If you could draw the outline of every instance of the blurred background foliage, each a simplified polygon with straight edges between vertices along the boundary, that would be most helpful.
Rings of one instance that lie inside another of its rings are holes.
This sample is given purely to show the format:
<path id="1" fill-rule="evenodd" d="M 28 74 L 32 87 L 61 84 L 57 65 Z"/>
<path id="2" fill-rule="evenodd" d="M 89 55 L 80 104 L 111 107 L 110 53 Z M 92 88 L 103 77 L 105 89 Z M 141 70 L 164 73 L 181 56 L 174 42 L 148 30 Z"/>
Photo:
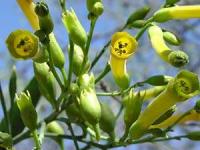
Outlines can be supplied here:
<path id="1" fill-rule="evenodd" d="M 0 21 L 1 19 L 0 30 L 0 79 L 5 95 L 8 96 L 8 84 L 11 73 L 12 66 L 16 64 L 16 68 L 18 77 L 18 91 L 21 91 L 26 84 L 31 78 L 33 74 L 32 62 L 30 60 L 26 61 L 16 61 L 12 59 L 8 52 L 5 44 L 5 40 L 9 34 L 11 32 L 17 29 L 26 29 L 32 31 L 32 30 L 22 12 L 19 8 L 15 0 L 6 0 L 1 1 L 0 10 Z M 165 2 L 164 0 L 103 0 L 105 8 L 104 13 L 99 19 L 95 28 L 94 35 L 92 42 L 90 53 L 90 58 L 94 58 L 97 53 L 101 50 L 106 42 L 111 38 L 112 34 L 125 24 L 126 20 L 130 14 L 137 8 L 147 5 L 151 7 L 151 11 L 149 16 Z M 164 62 L 156 55 L 149 42 L 147 34 L 144 34 L 142 38 L 139 41 L 139 47 L 135 56 L 128 60 L 128 71 L 131 75 L 132 83 L 143 80 L 150 76 L 161 74 L 170 75 L 174 76 L 179 70 Z M 186 21 L 170 21 L 161 25 L 164 28 L 177 34 L 181 38 L 182 42 L 181 46 L 177 48 L 188 53 L 190 60 L 189 64 L 185 68 L 200 75 L 200 41 L 199 43 L 200 35 L 200 20 L 196 19 Z M 189 149 L 192 150 L 199 149 L 200 143 L 196 142 L 192 142 L 185 139 L 181 141 L 174 141 L 150 144 L 131 145 L 125 148 L 116 148 L 121 150 L 126 149 L 157 150 L 185 150 Z M 68 59 L 66 46 L 68 45 L 67 33 L 61 21 L 61 10 L 58 3 L 58 0 L 46 0 L 49 6 L 55 25 L 54 32 L 65 53 L 67 59 Z M 89 22 L 87 19 L 87 12 L 85 2 L 85 0 L 67 0 L 67 8 L 73 7 L 76 12 L 79 19 L 87 31 L 89 30 Z M 101 91 L 102 85 L 111 90 L 117 89 L 110 73 L 100 82 L 102 83 L 97 85 L 97 91 Z M 104 55 L 94 68 L 93 71 L 95 75 L 101 72 L 109 59 L 109 51 L 108 49 Z M 45 101 L 41 101 L 41 103 L 37 109 L 42 118 L 49 114 L 51 108 Z M 119 108 L 118 104 L 109 97 L 100 97 L 101 100 L 108 102 L 115 112 L 117 112 Z M 54 150 L 59 149 L 54 142 L 50 140 L 46 140 L 43 146 L 45 150 Z M 24 150 L 30 150 L 30 146 L 32 146 L 32 142 L 30 140 L 26 140 L 16 146 L 16 150 L 20 150 L 22 146 Z M 176 128 L 176 134 L 181 133 L 192 128 L 199 128 L 200 124 L 196 124 L 195 126 Z M 184 5 L 200 4 L 200 0 L 181 0 L 179 4 Z M 194 100 L 182 105 L 179 111 L 188 109 L 194 105 Z M 122 123 L 118 121 L 118 125 L 116 129 L 118 135 L 121 135 L 124 127 Z M 72 141 L 66 141 L 65 144 L 66 149 L 74 149 Z M 133 30 L 129 30 L 127 31 L 133 35 L 138 31 L 135 29 Z M 2 109 L 0 109 L 0 118 L 3 117 Z M 67 69 L 68 64 L 64 65 Z"/>

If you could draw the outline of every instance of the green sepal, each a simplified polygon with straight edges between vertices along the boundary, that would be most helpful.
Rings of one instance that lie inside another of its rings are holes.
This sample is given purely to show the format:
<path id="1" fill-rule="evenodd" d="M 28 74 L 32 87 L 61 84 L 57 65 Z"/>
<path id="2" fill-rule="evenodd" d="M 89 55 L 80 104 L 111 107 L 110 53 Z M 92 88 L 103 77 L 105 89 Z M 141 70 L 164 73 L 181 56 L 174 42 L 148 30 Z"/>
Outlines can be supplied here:
<path id="1" fill-rule="evenodd" d="M 153 17 L 153 21 L 158 22 L 160 23 L 169 21 L 171 18 L 170 13 L 168 8 L 163 8 L 154 13 Z"/>
<path id="2" fill-rule="evenodd" d="M 74 47 L 73 63 L 73 67 L 72 70 L 75 75 L 78 76 L 82 73 L 84 73 L 88 72 L 90 65 L 89 60 L 87 60 L 86 65 L 85 64 L 83 71 L 85 72 L 81 72 L 82 68 L 82 64 L 84 59 L 84 54 L 82 48 L 75 44 Z M 67 49 L 70 51 L 70 48 Z"/>
<path id="3" fill-rule="evenodd" d="M 78 80 L 78 84 L 80 87 L 80 89 L 85 89 L 90 88 L 94 89 L 95 81 L 95 79 L 93 73 L 89 74 L 91 75 L 87 74 L 84 74 L 80 76 L 79 76 Z"/>
<path id="4" fill-rule="evenodd" d="M 64 67 L 65 61 L 65 57 L 63 52 L 55 37 L 53 33 L 52 32 L 49 36 L 50 41 L 49 46 L 50 44 L 50 50 L 54 65 L 57 67 L 62 69 Z"/>
<path id="5" fill-rule="evenodd" d="M 133 22 L 137 20 L 141 20 L 144 19 L 149 12 L 150 11 L 150 7 L 149 6 L 145 6 L 143 7 L 138 9 L 131 14 L 127 20 L 126 24 L 128 25 L 133 23 Z"/>
<path id="6" fill-rule="evenodd" d="M 46 63 L 33 63 L 34 70 L 35 76 L 38 82 L 39 88 L 43 96 L 45 96 L 45 97 L 55 109 L 56 106 L 55 93 L 55 79 L 51 71 L 50 70 L 50 69 Z"/>
<path id="7" fill-rule="evenodd" d="M 34 131 L 37 127 L 37 113 L 32 103 L 31 97 L 28 91 L 25 93 L 26 92 L 22 92 L 18 95 L 16 95 L 16 99 L 18 108 L 19 108 L 21 117 L 23 122 L 26 127 L 27 127 L 32 131 Z"/>
<path id="8" fill-rule="evenodd" d="M 12 136 L 15 136 L 23 131 L 24 127 L 25 127 L 20 116 L 20 113 L 18 108 L 17 105 L 16 100 L 13 106 L 12 107 L 12 111 L 11 109 L 8 111 L 10 116 L 11 128 L 12 132 Z M 38 85 L 36 79 L 34 78 L 33 77 L 23 91 L 29 91 L 32 98 L 32 102 L 34 106 L 35 108 L 39 100 L 41 95 L 39 89 L 38 90 Z M 0 123 L 0 127 L 1 131 L 6 131 L 7 127 L 5 124 L 5 118 L 3 118 Z"/>
<path id="9" fill-rule="evenodd" d="M 13 145 L 12 140 L 12 136 L 9 134 L 4 132 L 0 132 L 0 147 L 8 149 L 11 149 L 12 147 L 12 143 Z"/>
<path id="10" fill-rule="evenodd" d="M 82 90 L 80 94 L 80 99 L 79 104 L 80 110 L 85 120 L 91 124 L 92 126 L 96 126 L 96 124 L 98 124 L 100 120 L 101 116 L 101 107 L 96 95 L 95 91 L 93 89 L 89 88 Z"/>
<path id="11" fill-rule="evenodd" d="M 84 48 L 87 41 L 87 35 L 83 27 L 78 19 L 78 17 L 76 15 L 74 10 L 72 8 L 71 11 L 68 10 L 62 14 L 62 19 L 63 23 L 69 34 L 71 39 L 75 44 L 81 46 L 79 47 Z"/>
<path id="12" fill-rule="evenodd" d="M 42 45 L 40 45 L 40 49 L 39 50 L 33 58 L 32 58 L 34 62 L 41 63 L 47 62 L 49 59 L 49 54 L 47 50 L 46 46 Z"/>

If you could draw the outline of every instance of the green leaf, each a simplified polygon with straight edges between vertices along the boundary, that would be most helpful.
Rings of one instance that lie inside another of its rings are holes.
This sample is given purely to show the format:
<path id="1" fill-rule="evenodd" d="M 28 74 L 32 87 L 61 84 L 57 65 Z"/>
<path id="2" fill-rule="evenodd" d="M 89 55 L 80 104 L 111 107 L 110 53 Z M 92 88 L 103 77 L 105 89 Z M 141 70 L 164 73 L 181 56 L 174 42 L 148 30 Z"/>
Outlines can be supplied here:
<path id="1" fill-rule="evenodd" d="M 11 105 L 11 110 L 14 103 L 15 94 L 17 90 L 17 81 L 16 68 L 14 65 L 13 67 L 10 79 L 9 84 L 9 90 Z"/>
<path id="2" fill-rule="evenodd" d="M 12 130 L 12 136 L 16 136 L 18 134 L 23 131 L 24 127 L 25 127 L 20 116 L 20 113 L 16 103 L 15 101 L 12 107 L 12 113 L 10 109 L 9 112 L 9 113 L 11 117 L 10 119 L 12 127 L 11 126 Z M 39 100 L 41 95 L 39 90 L 37 82 L 34 76 L 31 81 L 29 83 L 25 88 L 24 91 L 28 90 L 29 91 L 32 98 L 32 102 L 34 106 L 36 106 Z M 7 128 L 5 124 L 5 118 L 3 118 L 0 123 L 0 130 L 3 131 Z"/>

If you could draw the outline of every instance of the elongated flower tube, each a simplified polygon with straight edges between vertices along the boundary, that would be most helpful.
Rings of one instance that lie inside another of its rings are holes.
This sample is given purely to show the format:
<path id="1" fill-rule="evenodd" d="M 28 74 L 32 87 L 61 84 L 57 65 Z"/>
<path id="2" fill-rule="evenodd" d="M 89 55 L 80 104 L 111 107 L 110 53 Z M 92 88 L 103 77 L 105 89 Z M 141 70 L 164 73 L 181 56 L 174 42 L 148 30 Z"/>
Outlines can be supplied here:
<path id="1" fill-rule="evenodd" d="M 78 19 L 78 17 L 76 15 L 74 10 L 72 8 L 71 11 L 68 10 L 62 14 L 62 19 L 63 23 L 69 34 L 71 39 L 74 43 L 78 45 L 82 48 L 84 49 L 84 47 L 86 43 L 87 39 L 87 35 L 83 27 Z"/>
<path id="2" fill-rule="evenodd" d="M 110 64 L 113 76 L 114 76 L 115 81 L 120 88 L 125 89 L 129 86 L 129 76 L 126 70 L 126 62 L 129 57 L 133 54 L 135 53 L 138 44 L 136 40 L 136 39 L 126 32 L 117 32 L 112 36 L 110 52 L 111 53 L 110 58 Z"/>
<path id="3" fill-rule="evenodd" d="M 17 31 L 11 32 L 6 41 L 7 46 L 10 53 L 14 58 L 21 59 L 26 59 L 33 58 L 35 56 L 39 49 L 39 41 L 37 37 L 33 34 L 30 32 L 26 30 L 15 30 Z"/>
<path id="4" fill-rule="evenodd" d="M 162 59 L 170 64 L 175 67 L 181 67 L 188 63 L 189 61 L 188 55 L 182 51 L 179 50 L 175 51 L 171 50 L 165 43 L 163 36 L 163 32 L 162 32 L 161 28 L 155 25 L 149 28 L 149 32 L 148 30 L 150 40 L 153 47 L 156 51 L 157 53 Z"/>
<path id="5" fill-rule="evenodd" d="M 153 17 L 154 21 L 159 22 L 164 22 L 174 19 L 179 19 L 179 20 L 195 18 L 200 18 L 200 5 L 188 5 L 190 6 L 186 5 L 188 6 L 178 6 L 166 8 L 163 8 L 161 9 L 156 12 L 155 13 Z"/>
<path id="6" fill-rule="evenodd" d="M 200 93 L 199 81 L 197 75 L 191 72 L 184 70 L 179 73 L 178 73 L 176 77 L 169 82 L 166 89 L 151 102 L 142 113 L 139 117 L 137 121 L 131 125 L 129 132 L 129 138 L 132 139 L 136 139 L 141 137 L 150 126 L 152 124 L 161 116 L 166 112 L 174 105 L 177 103 L 182 102 Z"/>
<path id="7" fill-rule="evenodd" d="M 38 30 L 40 29 L 39 25 L 39 21 L 37 16 L 35 12 L 34 13 L 35 5 L 32 0 L 17 0 L 18 3 L 20 7 L 29 21 L 29 22 L 34 30 Z"/>
<path id="8" fill-rule="evenodd" d="M 16 97 L 17 105 L 20 111 L 21 117 L 25 126 L 27 127 L 32 131 L 34 131 L 37 127 L 37 113 L 32 103 L 31 97 L 28 91 L 26 92 L 27 93 L 23 92 L 18 95 L 16 95 Z"/>

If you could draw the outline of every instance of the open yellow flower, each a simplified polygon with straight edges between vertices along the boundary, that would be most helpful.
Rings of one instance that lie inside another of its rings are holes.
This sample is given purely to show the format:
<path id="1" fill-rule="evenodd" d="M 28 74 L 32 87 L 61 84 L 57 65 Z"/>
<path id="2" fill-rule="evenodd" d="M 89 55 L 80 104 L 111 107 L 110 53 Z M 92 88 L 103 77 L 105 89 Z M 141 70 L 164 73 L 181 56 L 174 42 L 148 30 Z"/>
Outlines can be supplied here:
<path id="1" fill-rule="evenodd" d="M 135 53 L 138 43 L 137 43 L 136 39 L 126 32 L 116 32 L 112 37 L 111 44 L 111 48 L 110 50 L 111 54 L 110 58 L 110 62 L 112 73 L 116 82 L 120 88 L 125 89 L 129 86 L 129 76 L 126 70 L 126 60 L 134 53 Z"/>
<path id="2" fill-rule="evenodd" d="M 24 59 L 33 58 L 35 56 L 39 49 L 39 41 L 37 37 L 35 35 L 28 31 L 24 30 L 17 30 L 13 32 L 8 36 L 8 37 L 6 41 L 7 46 L 10 53 L 13 57 L 20 59 Z"/>
<path id="3" fill-rule="evenodd" d="M 182 19 L 180 20 L 185 19 L 196 18 L 200 18 L 200 5 L 191 5 L 189 6 L 178 6 L 166 8 L 163 8 L 158 11 L 154 14 L 154 21 L 159 22 L 164 22 L 168 21 L 172 19 Z"/>
<path id="4" fill-rule="evenodd" d="M 20 7 L 24 13 L 28 20 L 34 30 L 38 30 L 40 29 L 39 24 L 38 16 L 36 14 L 34 10 L 35 6 L 35 5 L 32 0 L 17 0 L 18 3 Z"/>

